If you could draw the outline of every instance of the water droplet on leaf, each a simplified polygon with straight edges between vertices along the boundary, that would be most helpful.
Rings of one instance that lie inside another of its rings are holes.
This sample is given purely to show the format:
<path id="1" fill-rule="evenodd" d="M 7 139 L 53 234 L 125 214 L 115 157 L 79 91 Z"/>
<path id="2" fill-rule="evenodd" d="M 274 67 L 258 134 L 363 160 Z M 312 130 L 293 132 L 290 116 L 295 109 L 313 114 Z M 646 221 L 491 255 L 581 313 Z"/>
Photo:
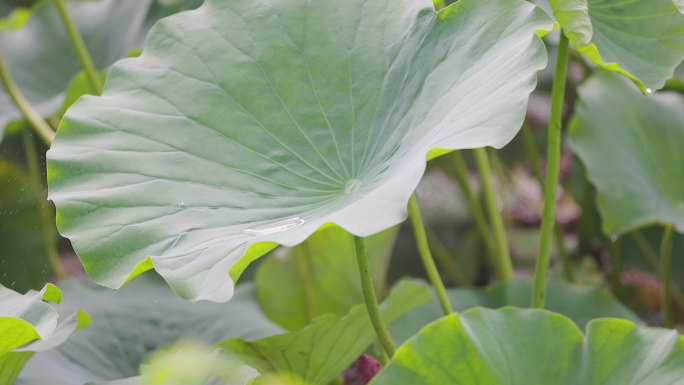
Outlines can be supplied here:
<path id="1" fill-rule="evenodd" d="M 258 226 L 243 230 L 244 233 L 251 235 L 266 235 L 294 229 L 304 224 L 306 220 L 296 217 L 291 218 L 266 224 Z"/>

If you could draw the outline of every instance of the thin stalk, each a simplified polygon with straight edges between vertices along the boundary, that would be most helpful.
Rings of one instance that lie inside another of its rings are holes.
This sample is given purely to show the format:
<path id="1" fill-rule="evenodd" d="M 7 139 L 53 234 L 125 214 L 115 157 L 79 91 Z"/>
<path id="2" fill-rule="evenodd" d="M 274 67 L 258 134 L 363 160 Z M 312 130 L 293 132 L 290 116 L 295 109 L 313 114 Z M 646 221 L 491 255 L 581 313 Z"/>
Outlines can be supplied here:
<path id="1" fill-rule="evenodd" d="M 41 174 L 34 142 L 28 130 L 24 129 L 22 135 L 25 156 L 26 158 L 29 176 L 35 192 L 37 196 L 37 200 L 41 213 L 40 217 L 42 222 L 41 236 L 43 239 L 48 260 L 55 275 L 60 280 L 66 277 L 66 273 L 60 259 L 55 242 L 56 236 L 51 219 L 52 213 L 43 193 L 43 183 L 41 179 Z"/>
<path id="2" fill-rule="evenodd" d="M 541 235 L 540 250 L 535 269 L 535 279 L 532 303 L 532 307 L 543 308 L 545 303 L 545 296 L 550 258 L 551 245 L 555 221 L 556 201 L 560 164 L 562 117 L 568 64 L 569 60 L 569 42 L 561 29 L 560 40 L 557 55 L 557 63 L 552 86 L 551 113 L 550 112 L 547 152 L 547 169 L 544 196 L 544 206 L 541 225 Z"/>
<path id="3" fill-rule="evenodd" d="M 491 263 L 498 275 L 501 275 L 500 267 L 495 264 L 494 259 L 497 253 L 496 246 L 487 223 L 485 214 L 480 201 L 474 192 L 470 183 L 469 172 L 465 160 L 460 151 L 454 151 L 448 158 L 448 162 L 442 163 L 449 168 L 456 179 L 467 202 L 470 207 L 471 213 L 484 244 Z"/>
<path id="4" fill-rule="evenodd" d="M 530 128 L 526 123 L 521 129 L 526 151 L 531 162 L 534 174 L 541 188 L 544 189 L 544 183 L 541 169 L 539 153 Z M 574 281 L 574 277 L 571 266 L 571 262 L 569 253 L 565 244 L 564 235 L 561 227 L 556 223 L 554 227 L 554 236 L 557 249 L 560 257 L 563 263 L 563 273 L 566 280 L 572 282 Z"/>
<path id="5" fill-rule="evenodd" d="M 366 246 L 363 238 L 354 235 L 357 260 L 360 276 L 361 285 L 364 299 L 369 316 L 379 341 L 388 356 L 393 357 L 396 350 L 396 346 L 390 333 L 386 326 L 382 320 L 377 299 L 372 280 Z"/>
<path id="6" fill-rule="evenodd" d="M 35 131 L 47 144 L 51 144 L 55 136 L 55 133 L 48 123 L 43 119 L 39 113 L 35 111 L 23 94 L 12 77 L 5 63 L 1 52 L 0 54 L 0 79 L 4 88 L 17 108 L 18 108 Z"/>
<path id="7" fill-rule="evenodd" d="M 301 244 L 294 247 L 293 252 L 299 276 L 299 280 L 302 284 L 305 309 L 305 313 L 309 321 L 316 317 L 315 294 L 312 282 L 313 276 L 310 261 L 308 257 L 305 244 Z"/>
<path id="8" fill-rule="evenodd" d="M 649 243 L 640 231 L 635 231 L 630 234 L 634 242 L 639 249 L 643 257 L 654 271 L 660 271 L 659 262 L 659 257 L 651 247 Z M 684 293 L 676 283 L 672 281 L 671 287 L 673 299 L 681 309 L 684 309 Z"/>
<path id="9" fill-rule="evenodd" d="M 496 198 L 491 178 L 491 170 L 485 148 L 479 148 L 474 150 L 475 159 L 479 171 L 487 209 L 494 233 L 497 251 L 495 258 L 495 265 L 499 274 L 500 280 L 507 281 L 513 279 L 513 267 L 510 255 L 502 216 L 497 205 Z"/>
<path id="10" fill-rule="evenodd" d="M 609 257 L 610 265 L 609 280 L 611 288 L 614 294 L 618 296 L 622 293 L 622 285 L 620 280 L 620 276 L 622 271 L 622 259 L 621 244 L 619 239 L 612 240 L 611 238 L 609 248 Z"/>
<path id="11" fill-rule="evenodd" d="M 672 295 L 671 262 L 672 237 L 674 229 L 672 225 L 666 225 L 661 242 L 660 249 L 660 272 L 663 289 L 662 303 L 661 306 L 663 318 L 663 326 L 667 328 L 674 328 L 674 320 L 671 302 Z"/>
<path id="12" fill-rule="evenodd" d="M 409 200 L 408 207 L 408 212 L 412 225 L 419 253 L 428 276 L 437 294 L 440 304 L 445 315 L 453 314 L 453 310 L 444 285 L 442 281 L 429 247 L 427 235 L 425 227 L 415 194 L 413 194 Z"/>
<path id="13" fill-rule="evenodd" d="M 449 280 L 456 284 L 468 284 L 468 279 L 460 267 L 454 255 L 452 255 L 436 234 L 429 226 L 425 226 L 427 236 L 429 245 L 437 261 L 444 271 Z"/>
<path id="14" fill-rule="evenodd" d="M 67 31 L 68 36 L 82 66 L 86 73 L 88 79 L 95 94 L 100 95 L 102 92 L 102 85 L 98 73 L 91 56 L 87 48 L 81 35 L 70 16 L 65 4 L 63 0 L 54 0 L 56 6 Z"/>

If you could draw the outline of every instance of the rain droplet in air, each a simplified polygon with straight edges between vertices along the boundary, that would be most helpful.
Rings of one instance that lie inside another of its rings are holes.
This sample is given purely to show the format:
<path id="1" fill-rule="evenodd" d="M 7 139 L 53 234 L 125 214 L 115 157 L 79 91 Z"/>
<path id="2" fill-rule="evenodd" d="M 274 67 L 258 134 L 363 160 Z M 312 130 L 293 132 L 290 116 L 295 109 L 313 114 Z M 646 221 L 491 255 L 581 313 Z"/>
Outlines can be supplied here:
<path id="1" fill-rule="evenodd" d="M 294 229 L 304 224 L 306 220 L 296 217 L 291 218 L 274 222 L 258 226 L 243 230 L 244 233 L 251 235 L 266 235 L 280 232 Z"/>

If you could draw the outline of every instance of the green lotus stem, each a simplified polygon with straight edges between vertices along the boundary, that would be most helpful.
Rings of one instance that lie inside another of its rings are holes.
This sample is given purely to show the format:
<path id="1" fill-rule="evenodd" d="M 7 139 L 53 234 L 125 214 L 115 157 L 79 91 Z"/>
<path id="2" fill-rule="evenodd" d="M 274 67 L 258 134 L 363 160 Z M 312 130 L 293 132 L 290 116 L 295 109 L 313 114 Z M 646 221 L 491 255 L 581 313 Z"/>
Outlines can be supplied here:
<path id="1" fill-rule="evenodd" d="M 100 95 L 102 92 L 102 85 L 98 73 L 91 56 L 87 48 L 81 35 L 70 16 L 65 4 L 63 0 L 54 0 L 56 6 L 67 31 L 68 36 L 82 66 L 86 73 L 88 79 L 95 94 Z"/>
<path id="2" fill-rule="evenodd" d="M 611 288 L 614 293 L 619 296 L 622 292 L 622 285 L 620 280 L 620 276 L 622 271 L 622 261 L 621 244 L 619 239 L 612 240 L 611 238 L 609 248 L 609 254 L 610 268 L 609 279 Z"/>
<path id="3" fill-rule="evenodd" d="M 544 189 L 544 183 L 541 169 L 539 153 L 529 125 L 524 124 L 521 130 L 525 148 L 530 160 L 536 178 L 541 188 Z M 558 224 L 555 224 L 554 229 L 554 236 L 559 255 L 563 263 L 563 273 L 566 280 L 572 282 L 574 281 L 574 277 L 571 266 L 570 256 L 567 250 L 562 229 Z"/>
<path id="4" fill-rule="evenodd" d="M 356 254 L 361 284 L 364 300 L 370 319 L 380 343 L 388 356 L 393 357 L 396 350 L 396 346 L 390 333 L 383 321 L 381 317 L 379 308 L 370 270 L 367 249 L 363 237 L 354 236 Z"/>
<path id="5" fill-rule="evenodd" d="M 480 175 L 486 206 L 493 229 L 497 252 L 495 255 L 495 266 L 498 272 L 500 281 L 510 281 L 513 277 L 513 267 L 510 255 L 502 216 L 497 204 L 493 184 L 491 178 L 491 169 L 485 148 L 479 148 L 474 150 L 476 164 Z"/>
<path id="6" fill-rule="evenodd" d="M 497 252 L 495 243 L 490 231 L 483 208 L 479 199 L 474 192 L 470 182 L 469 173 L 465 160 L 460 151 L 455 151 L 448 158 L 447 162 L 442 163 L 448 168 L 450 172 L 456 179 L 470 209 L 473 219 L 482 239 L 489 257 L 489 261 L 499 276 L 501 276 L 500 268 L 494 261 Z"/>
<path id="7" fill-rule="evenodd" d="M 649 243 L 640 231 L 631 232 L 630 236 L 644 257 L 647 262 L 654 271 L 659 271 L 659 257 L 651 247 Z M 681 309 L 684 309 L 684 294 L 680 288 L 675 282 L 671 282 L 671 291 L 673 299 Z"/>
<path id="8" fill-rule="evenodd" d="M 663 289 L 662 302 L 661 306 L 663 318 L 663 326 L 667 328 L 674 328 L 674 320 L 671 303 L 672 294 L 671 285 L 672 287 L 671 270 L 671 260 L 672 238 L 674 230 L 673 225 L 666 225 L 661 241 L 660 250 L 660 273 Z"/>
<path id="9" fill-rule="evenodd" d="M 34 130 L 47 144 L 51 144 L 55 136 L 55 133 L 48 123 L 47 123 L 37 111 L 36 112 L 23 94 L 12 77 L 3 59 L 2 53 L 0 53 L 0 79 L 4 88 L 17 108 L 18 108 Z"/>
<path id="10" fill-rule="evenodd" d="M 52 223 L 53 214 L 43 193 L 43 183 L 41 180 L 41 172 L 37 161 L 38 157 L 32 137 L 26 129 L 23 129 L 22 136 L 25 155 L 30 179 L 37 197 L 39 208 L 42 212 L 40 216 L 42 223 L 41 235 L 45 245 L 45 250 L 52 270 L 56 277 L 61 280 L 67 276 L 59 256 L 56 246 L 56 234 Z"/>
<path id="11" fill-rule="evenodd" d="M 433 253 L 437 261 L 444 271 L 449 280 L 457 284 L 467 284 L 469 280 L 463 272 L 457 261 L 455 256 L 453 256 L 435 233 L 429 226 L 425 226 L 429 246 Z"/>
<path id="12" fill-rule="evenodd" d="M 545 303 L 545 296 L 550 258 L 551 245 L 555 221 L 556 201 L 560 165 L 562 120 L 566 81 L 569 58 L 569 41 L 561 29 L 560 40 L 557 55 L 557 63 L 552 85 L 551 108 L 548 137 L 547 153 L 547 169 L 544 196 L 544 205 L 541 226 L 541 235 L 540 250 L 535 269 L 535 278 L 532 302 L 532 308 L 543 308 Z"/>
<path id="13" fill-rule="evenodd" d="M 672 78 L 667 80 L 663 88 L 662 87 L 662 91 L 673 91 L 678 92 L 684 94 L 684 80 L 676 78 Z"/>
<path id="14" fill-rule="evenodd" d="M 408 209 L 408 214 L 411 221 L 419 253 L 428 276 L 436 292 L 440 304 L 445 315 L 453 314 L 453 310 L 444 285 L 442 281 L 429 247 L 425 225 L 422 218 L 415 193 L 409 198 Z"/>
<path id="15" fill-rule="evenodd" d="M 299 280 L 302 284 L 304 301 L 305 307 L 305 311 L 308 321 L 311 321 L 316 316 L 315 293 L 312 281 L 313 276 L 310 261 L 306 252 L 306 247 L 304 243 L 293 247 L 293 252 L 299 276 Z"/>

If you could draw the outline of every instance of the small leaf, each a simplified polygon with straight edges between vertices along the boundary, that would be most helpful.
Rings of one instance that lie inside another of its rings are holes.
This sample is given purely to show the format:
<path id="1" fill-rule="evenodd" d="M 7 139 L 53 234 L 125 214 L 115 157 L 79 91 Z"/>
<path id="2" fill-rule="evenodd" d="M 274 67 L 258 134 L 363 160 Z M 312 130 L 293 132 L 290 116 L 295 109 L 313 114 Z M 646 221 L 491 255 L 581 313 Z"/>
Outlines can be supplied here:
<path id="1" fill-rule="evenodd" d="M 579 88 L 580 101 L 570 125 L 570 146 L 586 167 L 589 179 L 598 190 L 597 201 L 602 220 L 602 229 L 608 235 L 619 235 L 633 229 L 653 223 L 671 224 L 680 232 L 684 232 L 684 171 L 681 146 L 684 141 L 684 97 L 674 92 L 658 93 L 646 97 L 640 94 L 632 85 L 606 72 L 590 79 Z"/>
<path id="2" fill-rule="evenodd" d="M 249 285 L 242 285 L 236 289 L 236 295 L 230 303 L 218 304 L 205 302 L 188 303 L 176 297 L 159 278 L 147 274 L 121 290 L 116 292 L 76 280 L 63 282 L 62 287 L 66 297 L 60 308 L 67 312 L 77 307 L 86 309 L 92 317 L 93 325 L 56 349 L 34 356 L 20 376 L 21 385 L 69 385 L 122 380 L 140 375 L 140 367 L 154 352 L 178 341 L 188 339 L 209 344 L 216 343 L 230 337 L 257 338 L 275 334 L 282 330 L 268 320 L 262 313 L 254 296 L 254 288 Z"/>
<path id="3" fill-rule="evenodd" d="M 662 88 L 666 80 L 671 77 L 675 68 L 684 58 L 684 17 L 671 0 L 648 0 L 626 1 L 602 0 L 550 0 L 551 6 L 565 34 L 579 51 L 596 64 L 606 69 L 618 72 L 631 78 L 644 93 Z"/>
<path id="4" fill-rule="evenodd" d="M 258 370 L 262 374 L 273 372 L 283 372 L 295 374 L 304 380 L 317 384 L 327 384 L 340 374 L 363 353 L 374 340 L 375 336 L 365 305 L 361 304 L 352 308 L 346 316 L 342 317 L 329 314 L 317 318 L 301 330 L 252 341 L 241 339 L 234 339 L 223 342 L 219 346 L 238 355 L 244 362 Z M 429 292 L 426 286 L 405 281 L 399 283 L 391 292 L 389 297 L 381 306 L 381 315 L 386 323 L 390 323 L 413 308 L 422 304 L 429 300 Z"/>
<path id="5" fill-rule="evenodd" d="M 348 312 L 351 307 L 363 302 L 363 295 L 361 290 L 353 237 L 341 228 L 332 226 L 315 233 L 302 244 L 290 249 L 279 249 L 259 267 L 255 281 L 258 297 L 262 308 L 268 317 L 288 330 L 295 330 L 303 327 L 311 320 L 308 318 L 330 313 L 341 316 Z M 373 279 L 377 293 L 385 293 L 386 273 L 398 228 L 393 228 L 370 237 L 366 240 Z M 306 290 L 310 290 L 313 301 L 309 305 L 306 300 Z"/>
<path id="6" fill-rule="evenodd" d="M 90 318 L 86 313 L 79 310 L 58 324 L 58 313 L 53 307 L 44 301 L 60 302 L 62 297 L 60 289 L 51 284 L 47 284 L 41 291 L 30 291 L 23 295 L 6 288 L 0 285 L 0 385 L 11 385 L 28 360 L 32 357 L 35 352 L 43 352 L 54 348 L 63 343 L 76 331 L 89 326 Z"/>
<path id="7" fill-rule="evenodd" d="M 543 310 L 508 308 L 497 310 L 475 308 L 459 315 L 447 316 L 427 326 L 415 337 L 399 348 L 392 361 L 370 384 L 375 385 L 457 385 L 462 384 L 523 385 L 571 384 L 594 385 L 683 385 L 684 379 L 681 374 L 684 366 L 684 339 L 674 330 L 641 328 L 626 320 L 612 319 L 599 319 L 588 323 L 586 338 L 571 320 L 561 315 Z"/>
<path id="8" fill-rule="evenodd" d="M 296 246 L 325 224 L 334 223 L 355 235 L 370 236 L 405 220 L 407 201 L 424 172 L 427 157 L 435 147 L 445 150 L 507 144 L 521 126 L 529 93 L 535 88 L 537 70 L 546 65 L 545 47 L 536 32 L 553 28 L 545 12 L 524 0 L 461 0 L 436 14 L 430 0 L 273 1 L 269 0 L 208 0 L 200 8 L 165 18 L 152 28 L 141 57 L 123 60 L 112 68 L 102 97 L 83 97 L 67 111 L 49 155 L 50 196 L 58 207 L 57 224 L 62 234 L 70 239 L 89 275 L 98 283 L 118 289 L 141 264 L 155 268 L 179 295 L 190 300 L 228 301 L 238 272 L 259 253 L 244 254 L 261 244 Z"/>

